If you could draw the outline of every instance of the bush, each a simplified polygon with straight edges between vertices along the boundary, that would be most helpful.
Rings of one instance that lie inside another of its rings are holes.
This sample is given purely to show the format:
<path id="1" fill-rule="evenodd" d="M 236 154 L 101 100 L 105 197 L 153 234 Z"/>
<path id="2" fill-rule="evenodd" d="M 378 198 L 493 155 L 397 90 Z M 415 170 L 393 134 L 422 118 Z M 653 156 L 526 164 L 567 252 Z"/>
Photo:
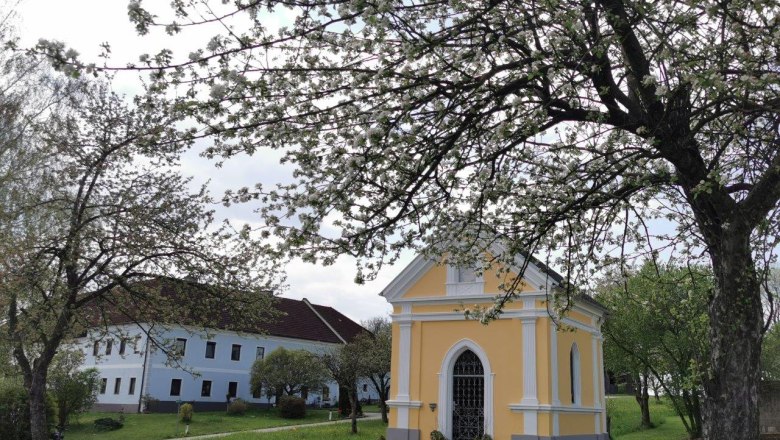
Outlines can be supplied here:
<path id="1" fill-rule="evenodd" d="M 123 427 L 123 423 L 121 421 L 110 418 L 100 418 L 95 420 L 94 423 L 95 429 L 99 431 L 110 431 L 117 430 Z"/>
<path id="2" fill-rule="evenodd" d="M 280 415 L 283 418 L 296 419 L 305 417 L 306 413 L 306 409 L 305 400 L 301 398 L 293 396 L 281 396 L 278 404 Z"/>
<path id="3" fill-rule="evenodd" d="M 191 422 L 194 412 L 193 405 L 189 403 L 185 403 L 180 406 L 179 411 L 179 416 L 180 420 L 186 424 L 188 424 Z"/>
<path id="4" fill-rule="evenodd" d="M 488 434 L 484 434 L 481 436 L 479 436 L 474 439 L 475 440 L 493 440 L 491 436 Z"/>
<path id="5" fill-rule="evenodd" d="M 0 439 L 14 439 L 25 440 L 30 438 L 30 417 L 28 401 L 28 393 L 20 381 L 9 378 L 4 378 L 0 377 Z M 47 394 L 46 403 L 46 415 L 50 431 L 55 421 L 55 408 L 53 400 Z"/>
<path id="6" fill-rule="evenodd" d="M 244 415 L 248 408 L 247 404 L 243 399 L 237 398 L 228 404 L 227 413 L 231 415 Z"/>
<path id="7" fill-rule="evenodd" d="M 436 430 L 435 430 L 431 432 L 430 437 L 431 440 L 447 440 L 447 439 L 440 431 Z"/>

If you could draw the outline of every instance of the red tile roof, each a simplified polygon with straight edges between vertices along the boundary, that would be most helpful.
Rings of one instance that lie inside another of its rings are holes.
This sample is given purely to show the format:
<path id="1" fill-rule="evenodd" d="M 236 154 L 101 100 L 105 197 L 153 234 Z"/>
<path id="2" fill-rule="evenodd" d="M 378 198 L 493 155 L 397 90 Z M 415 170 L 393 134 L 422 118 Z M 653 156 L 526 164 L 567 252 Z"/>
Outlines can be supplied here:
<path id="1" fill-rule="evenodd" d="M 262 319 L 248 327 L 235 322 L 229 310 L 219 309 L 215 322 L 217 328 L 289 338 L 332 343 L 341 343 L 350 341 L 358 335 L 368 331 L 361 326 L 331 307 L 312 304 L 305 299 L 297 300 L 280 297 L 272 297 L 272 304 L 277 316 Z M 183 295 L 189 298 L 213 295 L 213 290 L 208 286 L 183 280 L 161 277 L 139 282 L 144 288 L 156 291 L 162 297 L 175 299 Z M 114 309 L 103 312 L 111 323 L 117 325 L 144 321 L 147 319 Z M 180 320 L 179 322 L 165 322 L 169 324 L 189 324 Z M 93 318 L 90 322 L 99 322 Z M 94 309 L 92 313 L 99 311 Z"/>

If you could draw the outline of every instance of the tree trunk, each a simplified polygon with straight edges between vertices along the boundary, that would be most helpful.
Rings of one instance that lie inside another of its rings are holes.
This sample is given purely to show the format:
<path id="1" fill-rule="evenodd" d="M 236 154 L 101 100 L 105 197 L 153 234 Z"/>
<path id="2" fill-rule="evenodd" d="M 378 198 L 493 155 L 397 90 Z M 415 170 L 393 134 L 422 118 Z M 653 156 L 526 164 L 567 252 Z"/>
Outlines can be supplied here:
<path id="1" fill-rule="evenodd" d="M 28 387 L 29 393 L 30 420 L 31 440 L 48 440 L 49 435 L 46 406 L 46 379 L 45 375 L 34 372 L 30 378 Z"/>
<path id="2" fill-rule="evenodd" d="M 357 393 L 353 388 L 349 392 L 349 399 L 351 406 L 351 411 L 350 415 L 351 419 L 351 434 L 357 434 Z"/>
<path id="3" fill-rule="evenodd" d="M 704 438 L 711 440 L 728 439 L 755 440 L 759 438 L 758 388 L 760 377 L 759 361 L 760 357 L 763 319 L 759 283 L 750 250 L 750 231 L 746 228 L 731 227 L 727 225 L 718 243 L 710 243 L 710 249 L 716 281 L 716 287 L 709 306 L 711 355 L 710 359 L 711 373 L 704 380 L 705 397 L 702 407 L 703 429 Z"/>
<path id="4" fill-rule="evenodd" d="M 641 427 L 644 429 L 648 429 L 652 427 L 649 409 L 649 399 L 647 373 L 643 376 L 637 376 L 636 379 L 637 386 L 635 392 L 635 398 L 640 407 L 641 417 Z"/>
<path id="5" fill-rule="evenodd" d="M 388 424 L 389 422 L 388 418 L 386 401 L 383 395 L 380 395 L 380 410 L 381 416 L 383 423 Z"/>

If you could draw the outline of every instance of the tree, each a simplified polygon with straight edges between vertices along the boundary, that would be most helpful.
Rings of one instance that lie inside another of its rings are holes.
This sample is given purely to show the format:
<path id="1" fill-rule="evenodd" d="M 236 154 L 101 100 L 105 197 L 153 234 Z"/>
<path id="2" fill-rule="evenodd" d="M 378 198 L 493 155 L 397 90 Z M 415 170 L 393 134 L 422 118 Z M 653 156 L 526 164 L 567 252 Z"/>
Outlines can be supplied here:
<path id="1" fill-rule="evenodd" d="M 100 376 L 96 368 L 80 369 L 83 364 L 84 356 L 81 351 L 69 350 L 59 351 L 52 362 L 48 384 L 48 389 L 56 403 L 58 423 L 58 429 L 63 430 L 69 425 L 70 417 L 89 410 L 97 400 Z"/>
<path id="2" fill-rule="evenodd" d="M 41 87 L 53 94 L 58 105 L 33 113 L 25 105 L 27 97 L 22 89 L 2 96 L 5 104 L 15 106 L 15 111 L 3 113 L 3 124 L 18 128 L 20 135 L 9 138 L 0 157 L 0 169 L 13 171 L 0 184 L 3 201 L 0 252 L 0 303 L 3 315 L 2 339 L 10 347 L 29 394 L 31 436 L 35 440 L 48 438 L 45 397 L 50 367 L 62 343 L 90 328 L 106 328 L 121 313 L 137 323 L 170 322 L 183 316 L 191 325 L 214 327 L 221 318 L 213 309 L 230 313 L 237 329 L 268 318 L 267 308 L 272 296 L 259 292 L 272 290 L 262 277 L 264 263 L 257 261 L 257 248 L 228 226 L 214 225 L 214 215 L 207 207 L 211 199 L 204 189 L 190 191 L 190 182 L 175 170 L 179 155 L 189 145 L 172 138 L 177 111 L 145 105 L 142 101 L 131 107 L 104 84 L 46 74 L 37 77 Z M 142 281 L 160 276 L 177 276 L 214 286 L 193 297 L 184 292 L 172 298 Z M 35 152 L 29 161 L 15 161 L 27 151 Z M 167 343 L 150 334 L 153 341 L 165 350 Z"/>
<path id="3" fill-rule="evenodd" d="M 357 349 L 366 363 L 366 375 L 371 382 L 379 397 L 380 410 L 383 422 L 388 423 L 386 402 L 389 398 L 392 342 L 391 324 L 385 317 L 375 317 L 362 323 L 362 326 L 368 330 L 371 334 L 361 334 L 353 341 L 357 345 Z"/>
<path id="4" fill-rule="evenodd" d="M 355 342 L 350 342 L 340 346 L 321 356 L 322 363 L 327 369 L 338 384 L 340 389 L 340 394 L 346 391 L 350 404 L 351 434 L 357 434 L 357 413 L 358 409 L 357 392 L 358 394 L 357 385 L 359 379 L 368 375 L 368 361 L 360 346 Z"/>
<path id="5" fill-rule="evenodd" d="M 709 345 L 706 340 L 707 328 L 707 297 L 713 288 L 712 273 L 702 267 L 659 266 L 648 260 L 638 269 L 622 275 L 614 274 L 606 279 L 599 290 L 596 298 L 610 310 L 610 316 L 602 328 L 605 338 L 605 363 L 611 371 L 628 373 L 637 379 L 636 397 L 642 413 L 642 427 L 651 427 L 649 408 L 648 386 L 653 381 L 657 381 L 665 395 L 669 397 L 690 438 L 701 438 L 703 422 L 701 410 L 701 399 L 704 376 L 709 353 Z"/>
<path id="6" fill-rule="evenodd" d="M 283 347 L 279 347 L 263 358 L 255 361 L 252 367 L 250 375 L 250 382 L 253 392 L 258 393 L 265 389 L 266 395 L 279 397 L 283 395 L 288 395 L 292 396 L 301 393 L 304 389 L 313 390 L 321 389 L 329 377 L 327 371 L 321 363 L 317 355 L 305 350 L 288 350 Z"/>
<path id="7" fill-rule="evenodd" d="M 139 1 L 130 2 L 129 15 L 141 35 L 158 25 L 170 33 L 201 23 L 229 22 L 235 26 L 180 62 L 169 49 L 143 57 L 134 69 L 152 71 L 152 94 L 166 105 L 173 99 L 188 110 L 216 140 L 206 153 L 225 158 L 267 147 L 285 151 L 284 161 L 297 167 L 293 184 L 240 190 L 226 201 L 260 199 L 266 227 L 283 238 L 283 248 L 310 261 L 332 262 L 343 253 L 361 258 L 356 280 L 368 279 L 406 248 L 427 249 L 433 256 L 447 253 L 454 264 L 475 264 L 494 239 L 507 249 L 484 264 L 509 263 L 518 254 L 536 254 L 565 274 L 564 295 L 568 297 L 607 261 L 661 248 L 707 257 L 715 275 L 715 288 L 708 299 L 710 359 L 704 387 L 704 437 L 712 439 L 757 439 L 759 362 L 762 332 L 761 279 L 772 260 L 778 234 L 777 209 L 780 197 L 779 92 L 777 25 L 779 2 L 652 2 L 621 0 L 446 2 L 236 1 L 234 11 L 207 7 L 202 0 L 176 1 L 176 21 L 163 23 Z M 74 54 L 45 41 L 37 48 L 65 70 L 80 66 Z M 274 32 L 266 27 L 267 12 L 293 7 L 294 22 Z M 514 295 L 519 278 L 505 283 L 507 293 L 484 317 L 490 320 Z M 677 231 L 659 232 L 655 219 L 674 221 Z M 164 93 L 168 86 L 182 89 L 179 94 Z"/>

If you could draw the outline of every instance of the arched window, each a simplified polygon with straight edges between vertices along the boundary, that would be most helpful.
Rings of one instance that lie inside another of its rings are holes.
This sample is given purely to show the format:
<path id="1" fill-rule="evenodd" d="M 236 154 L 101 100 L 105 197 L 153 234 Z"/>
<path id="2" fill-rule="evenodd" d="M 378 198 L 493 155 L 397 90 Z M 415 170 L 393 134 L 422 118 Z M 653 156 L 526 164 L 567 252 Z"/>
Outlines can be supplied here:
<path id="1" fill-rule="evenodd" d="M 570 376 L 571 398 L 571 403 L 578 406 L 581 402 L 581 391 L 580 357 L 577 344 L 575 342 L 572 346 L 570 353 Z"/>

